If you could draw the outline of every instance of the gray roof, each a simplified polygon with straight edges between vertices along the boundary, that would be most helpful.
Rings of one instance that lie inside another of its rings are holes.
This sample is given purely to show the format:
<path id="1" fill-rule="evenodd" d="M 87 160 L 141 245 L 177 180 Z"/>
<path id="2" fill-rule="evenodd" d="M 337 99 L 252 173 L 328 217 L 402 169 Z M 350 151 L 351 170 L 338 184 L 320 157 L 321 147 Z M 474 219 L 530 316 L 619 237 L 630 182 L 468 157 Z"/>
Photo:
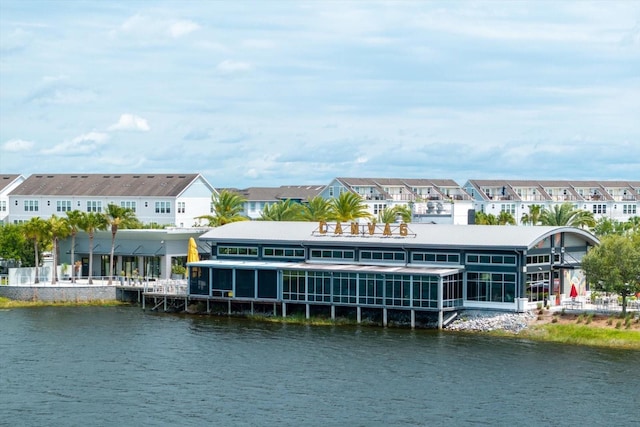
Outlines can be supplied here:
<path id="1" fill-rule="evenodd" d="M 289 185 L 277 187 L 251 187 L 243 189 L 228 188 L 227 190 L 239 194 L 248 201 L 276 201 L 289 199 L 306 201 L 318 195 L 326 187 L 323 185 Z M 218 188 L 218 191 L 223 190 Z"/>
<path id="2" fill-rule="evenodd" d="M 477 179 L 472 179 L 467 182 L 479 186 L 485 186 L 490 187 L 495 186 L 510 185 L 516 187 L 535 187 L 539 186 L 546 187 L 573 187 L 577 188 L 586 187 L 602 187 L 606 188 L 613 187 L 621 187 L 640 188 L 640 181 L 622 181 L 624 180 L 612 181 L 582 180 L 522 180 L 500 179 L 487 180 Z"/>
<path id="3" fill-rule="evenodd" d="M 5 175 L 0 175 L 0 192 L 1 192 L 10 185 L 17 180 L 20 176 L 19 174 L 3 174 Z"/>
<path id="4" fill-rule="evenodd" d="M 138 197 L 142 196 L 169 197 L 175 197 L 182 193 L 188 186 L 198 178 L 200 174 L 35 174 L 30 176 L 21 184 L 9 194 L 13 196 L 91 196 L 114 197 Z"/>
<path id="5" fill-rule="evenodd" d="M 591 244 L 597 244 L 597 239 L 591 234 L 583 230 L 572 227 L 528 226 L 445 225 L 416 223 L 408 225 L 408 236 L 404 237 L 395 236 L 385 237 L 377 234 L 373 236 L 350 236 L 348 224 L 343 224 L 344 234 L 336 235 L 329 233 L 322 235 L 317 234 L 318 222 L 296 222 L 246 221 L 228 224 L 211 230 L 203 234 L 199 239 L 220 242 L 264 242 L 315 245 L 333 245 L 342 246 L 346 245 L 400 247 L 409 245 L 413 247 L 466 248 L 482 248 L 491 247 L 528 249 L 548 236 L 562 232 L 575 233 Z"/>
<path id="6" fill-rule="evenodd" d="M 346 185 L 351 186 L 355 186 L 378 185 L 382 186 L 386 185 L 393 186 L 399 186 L 403 185 L 409 187 L 425 187 L 429 186 L 438 187 L 459 187 L 461 186 L 451 179 L 433 179 L 411 178 L 360 178 L 338 177 L 337 180 Z"/>

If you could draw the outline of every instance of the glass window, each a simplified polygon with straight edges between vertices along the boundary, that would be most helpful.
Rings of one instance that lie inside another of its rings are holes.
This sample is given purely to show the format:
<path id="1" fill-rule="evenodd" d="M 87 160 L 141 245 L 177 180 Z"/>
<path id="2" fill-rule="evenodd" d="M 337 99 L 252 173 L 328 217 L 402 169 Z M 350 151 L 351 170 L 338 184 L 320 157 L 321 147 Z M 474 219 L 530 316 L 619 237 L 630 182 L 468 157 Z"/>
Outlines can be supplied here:
<path id="1" fill-rule="evenodd" d="M 87 201 L 86 204 L 86 208 L 87 212 L 102 212 L 102 202 L 100 201 Z"/>
<path id="2" fill-rule="evenodd" d="M 158 201 L 160 202 L 155 202 L 155 213 L 163 214 L 167 214 L 171 213 L 171 202 L 167 201 Z"/>
<path id="3" fill-rule="evenodd" d="M 120 204 L 121 207 L 129 209 L 134 212 L 136 212 L 136 201 L 121 201 Z"/>

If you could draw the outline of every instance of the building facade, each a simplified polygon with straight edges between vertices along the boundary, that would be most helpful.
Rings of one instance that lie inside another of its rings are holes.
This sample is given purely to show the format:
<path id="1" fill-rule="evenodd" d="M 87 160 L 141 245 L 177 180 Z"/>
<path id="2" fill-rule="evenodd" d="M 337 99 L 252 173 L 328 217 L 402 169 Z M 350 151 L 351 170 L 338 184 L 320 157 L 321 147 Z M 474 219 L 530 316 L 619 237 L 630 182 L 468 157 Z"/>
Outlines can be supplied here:
<path id="1" fill-rule="evenodd" d="M 318 196 L 324 187 L 324 185 L 289 185 L 277 187 L 251 187 L 243 189 L 229 188 L 225 190 L 238 194 L 246 200 L 244 204 L 243 215 L 253 220 L 260 219 L 266 207 L 286 200 L 290 200 L 297 203 L 305 203 L 314 197 Z M 223 190 L 218 188 L 218 192 Z"/>
<path id="2" fill-rule="evenodd" d="M 360 224 L 281 222 L 256 221 L 232 223 L 210 230 L 199 238 L 212 247 L 211 260 L 189 264 L 189 296 L 196 299 L 226 298 L 231 300 L 282 304 L 283 315 L 289 306 L 305 306 L 307 315 L 314 306 L 326 306 L 333 311 L 338 307 L 350 307 L 357 310 L 359 319 L 362 309 L 381 309 L 385 318 L 389 309 L 409 312 L 413 323 L 416 313 L 425 312 L 436 313 L 441 326 L 445 313 L 468 309 L 524 311 L 532 304 L 546 300 L 559 302 L 574 284 L 583 295 L 587 291 L 579 260 L 598 239 L 583 230 L 569 227 L 535 227 L 410 224 Z"/>
<path id="3" fill-rule="evenodd" d="M 10 210 L 11 206 L 9 199 L 9 194 L 18 186 L 26 180 L 22 175 L 16 174 L 10 174 L 8 175 L 0 175 L 0 224 L 7 223 Z"/>
<path id="4" fill-rule="evenodd" d="M 529 214 L 529 209 L 533 204 L 548 209 L 564 203 L 571 203 L 575 209 L 582 209 L 593 213 L 596 220 L 603 218 L 624 222 L 640 214 L 640 181 L 573 181 L 539 180 L 469 180 L 464 186 L 465 191 L 474 199 L 474 210 L 497 216 L 502 212 L 508 212 L 520 223 L 523 215 Z"/>
<path id="5" fill-rule="evenodd" d="M 132 278 L 137 277 L 147 279 L 167 279 L 171 277 L 171 268 L 173 264 L 185 265 L 186 261 L 189 238 L 193 237 L 197 241 L 199 236 L 206 232 L 209 228 L 177 228 L 172 227 L 164 229 L 155 229 L 133 230 L 122 229 L 117 232 L 114 250 L 114 271 L 116 276 Z M 60 241 L 58 263 L 70 266 L 76 265 L 80 267 L 75 272 L 76 277 L 87 278 L 90 272 L 92 277 L 97 278 L 109 276 L 110 271 L 109 267 L 112 235 L 110 231 L 97 231 L 94 236 L 92 252 L 87 233 L 79 232 L 76 237 L 73 258 L 71 249 L 73 240 L 69 237 Z M 198 250 L 201 259 L 208 259 L 211 251 L 206 241 L 199 241 Z M 91 264 L 93 272 L 88 271 Z M 94 258 L 90 264 L 90 255 Z"/>
<path id="6" fill-rule="evenodd" d="M 371 215 L 375 218 L 385 209 L 403 205 L 411 207 L 413 223 L 459 224 L 468 224 L 469 209 L 473 209 L 473 203 L 471 198 L 454 180 L 440 179 L 367 178 L 347 178 L 341 177 L 333 179 L 320 194 L 325 198 L 339 197 L 342 192 L 352 192 L 361 196 Z"/>
<path id="7" fill-rule="evenodd" d="M 23 223 L 36 216 L 46 219 L 52 215 L 65 216 L 65 212 L 75 210 L 87 212 L 103 212 L 110 203 L 132 209 L 138 219 L 145 224 L 155 223 L 161 225 L 184 227 L 199 226 L 198 216 L 211 214 L 211 196 L 216 190 L 199 174 L 35 174 L 30 176 L 9 192 L 8 197 L 9 210 L 7 221 L 14 223 Z"/>

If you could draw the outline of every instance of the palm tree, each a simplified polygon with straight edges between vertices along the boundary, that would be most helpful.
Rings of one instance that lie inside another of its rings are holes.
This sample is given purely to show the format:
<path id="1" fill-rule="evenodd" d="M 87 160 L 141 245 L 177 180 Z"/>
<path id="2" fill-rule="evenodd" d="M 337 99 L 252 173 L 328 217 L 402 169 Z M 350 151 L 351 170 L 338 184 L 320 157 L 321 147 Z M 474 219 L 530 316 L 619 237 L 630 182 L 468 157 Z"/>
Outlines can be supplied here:
<path id="1" fill-rule="evenodd" d="M 514 217 L 510 212 L 502 211 L 501 211 L 497 218 L 497 221 L 498 225 L 507 225 L 505 224 L 515 225 L 516 221 Z"/>
<path id="2" fill-rule="evenodd" d="M 92 274 L 93 270 L 92 266 L 93 262 L 93 242 L 96 231 L 107 229 L 107 223 L 104 215 L 94 212 L 82 212 L 82 216 L 79 227 L 89 235 L 89 262 L 88 283 L 92 285 Z"/>
<path id="3" fill-rule="evenodd" d="M 52 284 L 58 283 L 57 282 L 58 248 L 59 238 L 66 238 L 71 232 L 69 225 L 65 218 L 61 218 L 53 215 L 49 218 L 47 230 L 52 242 L 52 255 L 53 261 Z"/>
<path id="4" fill-rule="evenodd" d="M 283 200 L 273 204 L 265 206 L 260 219 L 270 221 L 300 221 L 302 217 L 302 205 L 289 199 Z"/>
<path id="5" fill-rule="evenodd" d="M 410 223 L 412 220 L 413 215 L 411 206 L 409 205 L 398 205 L 394 208 L 396 212 L 396 215 L 400 215 L 401 218 L 404 223 Z"/>
<path id="6" fill-rule="evenodd" d="M 246 201 L 242 196 L 227 190 L 222 190 L 220 193 L 212 195 L 212 210 L 215 215 L 203 215 L 195 218 L 198 219 L 204 219 L 208 220 L 210 226 L 220 226 L 228 223 L 247 220 L 249 219 L 241 214 L 244 210 L 244 205 Z"/>
<path id="7" fill-rule="evenodd" d="M 363 203 L 361 196 L 352 192 L 342 192 L 338 198 L 332 198 L 331 205 L 332 216 L 336 221 L 343 222 L 347 222 L 362 218 L 371 218 L 371 214 L 368 212 L 366 204 Z"/>
<path id="8" fill-rule="evenodd" d="M 301 218 L 306 221 L 327 221 L 331 219 L 331 204 L 330 200 L 326 199 L 321 196 L 317 196 L 309 199 L 307 203 L 303 205 L 301 214 Z"/>
<path id="9" fill-rule="evenodd" d="M 35 268 L 35 283 L 40 283 L 39 272 L 39 266 L 40 262 L 39 255 L 39 243 L 43 241 L 46 234 L 47 226 L 47 222 L 39 217 L 33 217 L 27 222 L 23 226 L 24 233 L 27 239 L 33 241 L 35 258 L 34 266 Z"/>
<path id="10" fill-rule="evenodd" d="M 114 272 L 114 257 L 116 233 L 120 227 L 125 228 L 132 224 L 137 224 L 138 221 L 133 210 L 129 208 L 122 207 L 115 204 L 109 204 L 105 210 L 104 216 L 106 221 L 107 227 L 110 227 L 112 236 L 111 242 L 109 275 L 108 284 L 111 285 Z"/>
<path id="11" fill-rule="evenodd" d="M 67 217 L 66 220 L 69 226 L 70 234 L 72 238 L 71 245 L 70 265 L 71 265 L 72 271 L 71 280 L 73 284 L 76 280 L 75 267 L 75 246 L 76 238 L 78 231 L 80 227 L 80 223 L 82 218 L 82 212 L 77 210 L 67 211 L 66 213 Z"/>
<path id="12" fill-rule="evenodd" d="M 524 224 L 534 225 L 538 225 L 540 219 L 540 215 L 542 211 L 542 206 L 534 204 L 528 206 L 529 211 L 528 215 L 527 213 L 523 214 L 520 221 Z"/>
<path id="13" fill-rule="evenodd" d="M 475 217 L 475 224 L 480 225 L 498 225 L 498 219 L 495 215 L 491 214 L 487 214 L 484 212 L 476 212 Z"/>
<path id="14" fill-rule="evenodd" d="M 377 218 L 380 223 L 387 224 L 396 222 L 397 215 L 396 210 L 397 209 L 393 208 L 385 207 L 384 209 L 380 211 Z"/>
<path id="15" fill-rule="evenodd" d="M 543 209 L 540 215 L 540 222 L 542 225 L 553 226 L 594 227 L 596 222 L 592 213 L 584 210 L 575 209 L 571 203 L 564 203 L 560 205 L 555 205 L 550 209 Z"/>

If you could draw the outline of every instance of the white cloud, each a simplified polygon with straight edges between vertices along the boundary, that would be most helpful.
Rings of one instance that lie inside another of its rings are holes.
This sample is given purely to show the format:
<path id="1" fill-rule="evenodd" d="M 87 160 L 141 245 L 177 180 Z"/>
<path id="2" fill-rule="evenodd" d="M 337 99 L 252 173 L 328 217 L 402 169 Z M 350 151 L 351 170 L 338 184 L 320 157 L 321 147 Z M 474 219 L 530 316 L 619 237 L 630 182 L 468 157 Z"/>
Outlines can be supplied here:
<path id="1" fill-rule="evenodd" d="M 186 35 L 199 29 L 201 27 L 194 22 L 185 20 L 179 21 L 170 24 L 169 28 L 169 32 L 172 37 L 177 38 Z"/>
<path id="2" fill-rule="evenodd" d="M 0 51 L 3 52 L 9 53 L 9 52 L 21 50 L 29 46 L 33 39 L 33 34 L 24 30 L 21 28 L 17 28 L 0 38 Z"/>
<path id="3" fill-rule="evenodd" d="M 6 141 L 3 145 L 3 151 L 12 152 L 19 152 L 31 150 L 35 146 L 34 142 L 20 139 L 11 139 L 13 140 Z"/>
<path id="4" fill-rule="evenodd" d="M 84 155 L 93 153 L 109 139 L 109 134 L 93 131 L 81 135 L 69 141 L 64 142 L 47 149 L 42 150 L 41 153 L 50 155 L 53 154 L 65 154 L 71 156 Z"/>
<path id="5" fill-rule="evenodd" d="M 119 119 L 118 122 L 112 125 L 107 129 L 110 131 L 143 131 L 145 132 L 150 130 L 150 127 L 146 119 L 132 114 L 122 114 Z"/>
<path id="6" fill-rule="evenodd" d="M 123 35 L 127 35 L 142 39 L 156 39 L 160 36 L 169 36 L 173 38 L 178 38 L 196 31 L 201 28 L 198 24 L 190 20 L 173 20 L 159 19 L 139 14 L 135 14 L 127 19 L 115 30 L 111 32 L 111 36 Z"/>
<path id="7" fill-rule="evenodd" d="M 247 62 L 236 61 L 230 60 L 224 60 L 218 64 L 217 69 L 220 73 L 228 74 L 247 71 L 251 69 L 252 65 Z"/>

